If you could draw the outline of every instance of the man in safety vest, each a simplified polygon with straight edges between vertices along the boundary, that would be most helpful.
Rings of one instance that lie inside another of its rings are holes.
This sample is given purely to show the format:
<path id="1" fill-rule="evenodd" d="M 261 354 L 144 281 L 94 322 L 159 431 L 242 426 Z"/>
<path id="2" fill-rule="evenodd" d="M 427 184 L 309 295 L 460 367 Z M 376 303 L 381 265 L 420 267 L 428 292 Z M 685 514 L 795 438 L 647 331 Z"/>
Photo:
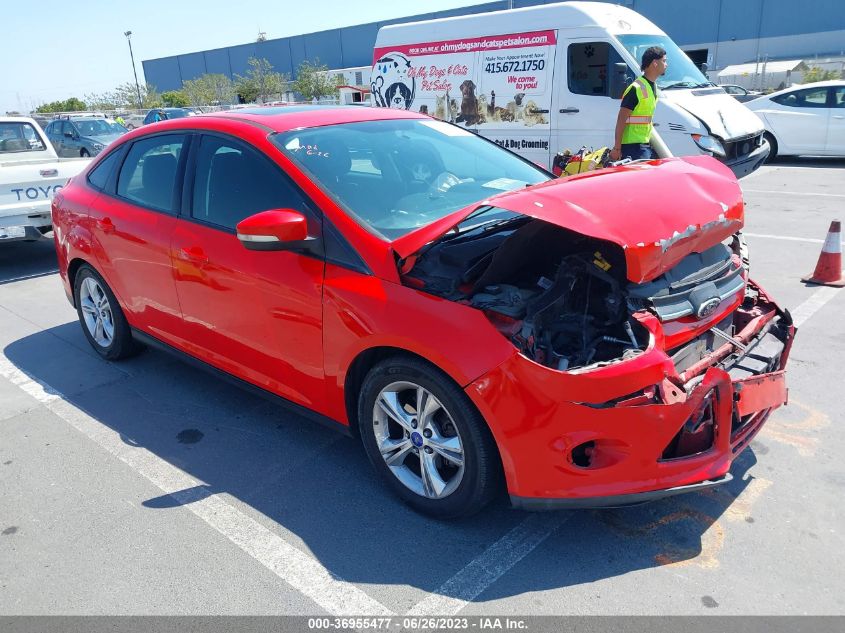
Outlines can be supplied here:
<path id="1" fill-rule="evenodd" d="M 641 65 L 644 74 L 627 87 L 623 95 L 615 130 L 614 145 L 610 154 L 610 160 L 616 161 L 622 158 L 641 159 L 650 159 L 656 157 L 649 143 L 653 127 L 653 117 L 657 102 L 657 90 L 655 82 L 657 78 L 665 74 L 668 63 L 666 59 L 666 52 L 663 48 L 654 46 L 647 49 L 643 54 Z"/>

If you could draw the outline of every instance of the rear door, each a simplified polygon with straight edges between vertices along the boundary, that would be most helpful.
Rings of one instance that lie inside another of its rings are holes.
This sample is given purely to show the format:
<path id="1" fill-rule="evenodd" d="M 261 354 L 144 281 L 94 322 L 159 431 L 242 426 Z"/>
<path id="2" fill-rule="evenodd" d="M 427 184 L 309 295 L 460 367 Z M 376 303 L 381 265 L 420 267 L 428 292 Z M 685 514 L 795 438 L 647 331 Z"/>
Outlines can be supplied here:
<path id="1" fill-rule="evenodd" d="M 558 93 L 556 108 L 557 128 L 556 151 L 568 149 L 575 153 L 583 146 L 594 149 L 613 145 L 615 125 L 622 95 L 609 95 L 610 79 L 614 64 L 624 61 L 609 41 L 595 38 L 575 38 L 566 42 L 566 59 L 559 62 L 556 82 Z"/>
<path id="2" fill-rule="evenodd" d="M 307 215 L 311 237 L 321 235 L 320 216 L 277 165 L 251 145 L 227 136 L 203 134 L 192 154 L 182 218 L 178 221 L 171 245 L 177 292 L 184 320 L 180 346 L 191 354 L 223 370 L 295 402 L 313 407 L 324 398 L 322 343 L 322 298 L 324 259 L 321 252 L 297 251 L 248 251 L 236 237 L 235 226 L 241 220 L 260 211 L 283 208 L 294 209 Z"/>
<path id="3" fill-rule="evenodd" d="M 173 277 L 169 247 L 176 220 L 177 201 L 181 200 L 181 175 L 184 169 L 187 135 L 183 133 L 168 133 L 139 138 L 126 149 L 122 147 L 105 158 L 120 162 L 119 169 L 91 208 L 90 221 L 100 270 L 120 301 L 131 325 L 168 342 L 173 340 L 172 332 L 177 329 L 181 317 Z"/>

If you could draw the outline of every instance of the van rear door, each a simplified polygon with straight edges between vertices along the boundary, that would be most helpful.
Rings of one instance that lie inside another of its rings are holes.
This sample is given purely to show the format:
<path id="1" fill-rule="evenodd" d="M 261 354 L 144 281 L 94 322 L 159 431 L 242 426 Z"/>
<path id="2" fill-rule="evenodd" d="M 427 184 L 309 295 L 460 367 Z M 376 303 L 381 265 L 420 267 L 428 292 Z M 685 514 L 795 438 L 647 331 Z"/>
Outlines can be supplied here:
<path id="1" fill-rule="evenodd" d="M 610 95 L 611 76 L 615 69 L 614 64 L 624 61 L 609 41 L 595 38 L 574 38 L 562 42 L 560 49 L 563 59 L 559 61 L 558 69 L 559 75 L 556 79 L 558 93 L 555 116 L 557 121 L 555 144 L 555 151 L 570 149 L 574 154 L 583 146 L 594 149 L 613 146 L 615 125 L 622 95 Z M 634 79 L 632 71 L 630 79 Z"/>

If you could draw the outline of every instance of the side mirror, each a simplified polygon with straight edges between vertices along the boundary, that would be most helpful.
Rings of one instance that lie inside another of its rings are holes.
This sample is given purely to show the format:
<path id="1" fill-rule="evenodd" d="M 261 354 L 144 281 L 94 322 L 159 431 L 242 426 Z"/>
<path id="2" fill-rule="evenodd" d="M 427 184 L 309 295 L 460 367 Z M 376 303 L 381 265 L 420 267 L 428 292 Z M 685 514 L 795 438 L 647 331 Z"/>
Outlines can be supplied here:
<path id="1" fill-rule="evenodd" d="M 623 62 L 617 62 L 612 65 L 609 86 L 609 96 L 614 99 L 621 99 L 624 91 L 627 86 L 632 80 L 628 75 L 629 69 L 628 65 Z"/>
<path id="2" fill-rule="evenodd" d="M 699 66 L 699 68 L 704 75 L 706 76 L 707 71 L 709 70 L 709 66 L 706 62 L 702 62 Z"/>
<path id="3" fill-rule="evenodd" d="M 237 236 L 246 249 L 253 250 L 286 250 L 303 246 L 313 239 L 308 236 L 307 220 L 303 214 L 291 209 L 276 209 L 258 213 L 244 219 L 236 225 Z"/>

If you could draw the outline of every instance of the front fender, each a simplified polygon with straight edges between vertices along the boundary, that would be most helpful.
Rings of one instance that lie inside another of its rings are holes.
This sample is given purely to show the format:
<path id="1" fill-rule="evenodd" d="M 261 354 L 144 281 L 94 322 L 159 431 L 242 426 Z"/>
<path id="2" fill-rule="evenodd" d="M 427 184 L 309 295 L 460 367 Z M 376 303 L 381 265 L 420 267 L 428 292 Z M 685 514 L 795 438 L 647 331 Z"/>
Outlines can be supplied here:
<path id="1" fill-rule="evenodd" d="M 360 354 L 370 349 L 385 347 L 400 349 L 424 358 L 444 371 L 460 386 L 464 387 L 515 354 L 516 350 L 490 323 L 482 313 L 474 308 L 429 295 L 411 288 L 327 264 L 324 289 L 324 353 L 330 415 L 336 419 L 347 420 L 344 402 L 344 386 L 349 369 Z"/>

